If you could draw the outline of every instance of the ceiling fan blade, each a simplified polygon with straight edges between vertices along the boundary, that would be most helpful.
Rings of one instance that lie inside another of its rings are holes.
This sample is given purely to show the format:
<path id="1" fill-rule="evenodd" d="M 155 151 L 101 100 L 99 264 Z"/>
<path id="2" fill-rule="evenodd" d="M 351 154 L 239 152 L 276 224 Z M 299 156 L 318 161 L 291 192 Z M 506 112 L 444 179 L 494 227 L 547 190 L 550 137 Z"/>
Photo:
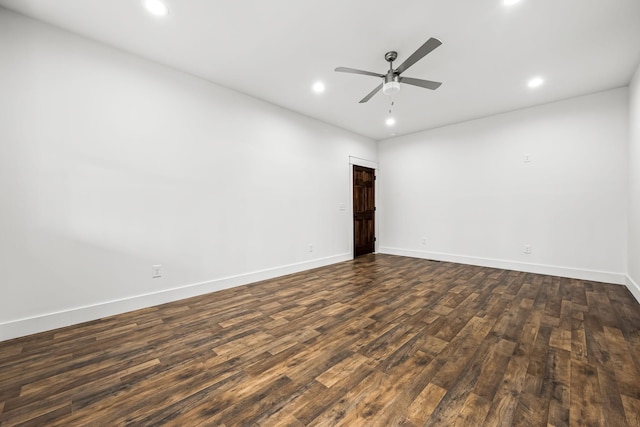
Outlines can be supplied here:
<path id="1" fill-rule="evenodd" d="M 399 77 L 399 82 L 434 90 L 440 87 L 442 83 L 433 81 L 413 78 L 403 77 Z"/>
<path id="2" fill-rule="evenodd" d="M 443 43 L 439 40 L 434 38 L 430 38 L 408 58 L 395 70 L 398 74 L 402 73 L 426 55 L 435 49 Z"/>
<path id="3" fill-rule="evenodd" d="M 359 103 L 365 103 L 370 99 L 379 91 L 380 91 L 383 85 L 382 83 L 379 85 L 372 91 L 362 99 Z"/>
<path id="4" fill-rule="evenodd" d="M 346 67 L 338 67 L 334 70 L 337 72 L 341 72 L 359 74 L 372 76 L 377 77 L 384 78 L 384 75 L 367 71 L 359 70 Z"/>

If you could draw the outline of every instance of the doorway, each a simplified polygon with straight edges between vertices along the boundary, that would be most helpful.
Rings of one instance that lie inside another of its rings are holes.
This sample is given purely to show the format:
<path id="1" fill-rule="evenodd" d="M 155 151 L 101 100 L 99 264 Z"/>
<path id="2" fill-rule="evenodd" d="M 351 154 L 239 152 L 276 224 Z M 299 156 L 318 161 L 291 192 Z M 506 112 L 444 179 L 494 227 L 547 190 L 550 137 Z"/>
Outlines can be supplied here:
<path id="1" fill-rule="evenodd" d="M 353 225 L 354 235 L 354 256 L 356 257 L 375 252 L 375 170 L 364 166 L 353 165 L 353 203 L 354 221 Z"/>

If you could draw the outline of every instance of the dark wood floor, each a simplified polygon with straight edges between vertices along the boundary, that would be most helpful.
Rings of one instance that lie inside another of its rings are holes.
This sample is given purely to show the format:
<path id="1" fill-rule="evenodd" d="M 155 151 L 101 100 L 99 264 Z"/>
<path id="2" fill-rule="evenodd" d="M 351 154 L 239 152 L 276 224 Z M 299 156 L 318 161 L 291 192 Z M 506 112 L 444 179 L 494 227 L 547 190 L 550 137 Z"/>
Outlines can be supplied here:
<path id="1" fill-rule="evenodd" d="M 353 261 L 134 312 L 71 327 L 0 343 L 0 425 L 116 426 L 121 425 L 279 425 L 538 426 L 640 426 L 640 306 L 623 286 L 392 256 L 370 255 Z"/>

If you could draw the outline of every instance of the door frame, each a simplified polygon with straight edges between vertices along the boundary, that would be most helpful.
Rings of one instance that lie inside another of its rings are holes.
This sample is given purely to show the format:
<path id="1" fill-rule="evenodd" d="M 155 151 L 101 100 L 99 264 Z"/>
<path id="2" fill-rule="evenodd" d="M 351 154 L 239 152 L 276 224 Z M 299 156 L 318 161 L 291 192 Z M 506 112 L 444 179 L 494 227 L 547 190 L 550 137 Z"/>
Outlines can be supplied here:
<path id="1" fill-rule="evenodd" d="M 349 198 L 350 202 L 347 210 L 348 214 L 349 228 L 349 243 L 351 258 L 355 258 L 354 235 L 354 220 L 353 197 L 353 165 L 374 169 L 377 178 L 374 188 L 375 199 L 377 208 L 380 206 L 379 189 L 380 182 L 379 175 L 379 167 L 378 162 L 353 156 L 349 156 Z M 374 244 L 374 253 L 378 252 L 379 238 L 379 227 L 381 210 L 376 208 L 374 226 L 376 240 Z"/>

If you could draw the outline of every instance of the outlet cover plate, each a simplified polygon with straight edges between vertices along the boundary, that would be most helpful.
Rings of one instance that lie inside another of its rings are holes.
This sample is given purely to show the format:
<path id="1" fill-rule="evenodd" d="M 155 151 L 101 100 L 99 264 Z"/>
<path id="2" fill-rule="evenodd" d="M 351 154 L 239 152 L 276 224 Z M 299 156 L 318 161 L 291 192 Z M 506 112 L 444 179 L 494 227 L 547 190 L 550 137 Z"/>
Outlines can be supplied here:
<path id="1" fill-rule="evenodd" d="M 153 265 L 152 268 L 152 278 L 158 278 L 162 277 L 162 265 Z"/>

